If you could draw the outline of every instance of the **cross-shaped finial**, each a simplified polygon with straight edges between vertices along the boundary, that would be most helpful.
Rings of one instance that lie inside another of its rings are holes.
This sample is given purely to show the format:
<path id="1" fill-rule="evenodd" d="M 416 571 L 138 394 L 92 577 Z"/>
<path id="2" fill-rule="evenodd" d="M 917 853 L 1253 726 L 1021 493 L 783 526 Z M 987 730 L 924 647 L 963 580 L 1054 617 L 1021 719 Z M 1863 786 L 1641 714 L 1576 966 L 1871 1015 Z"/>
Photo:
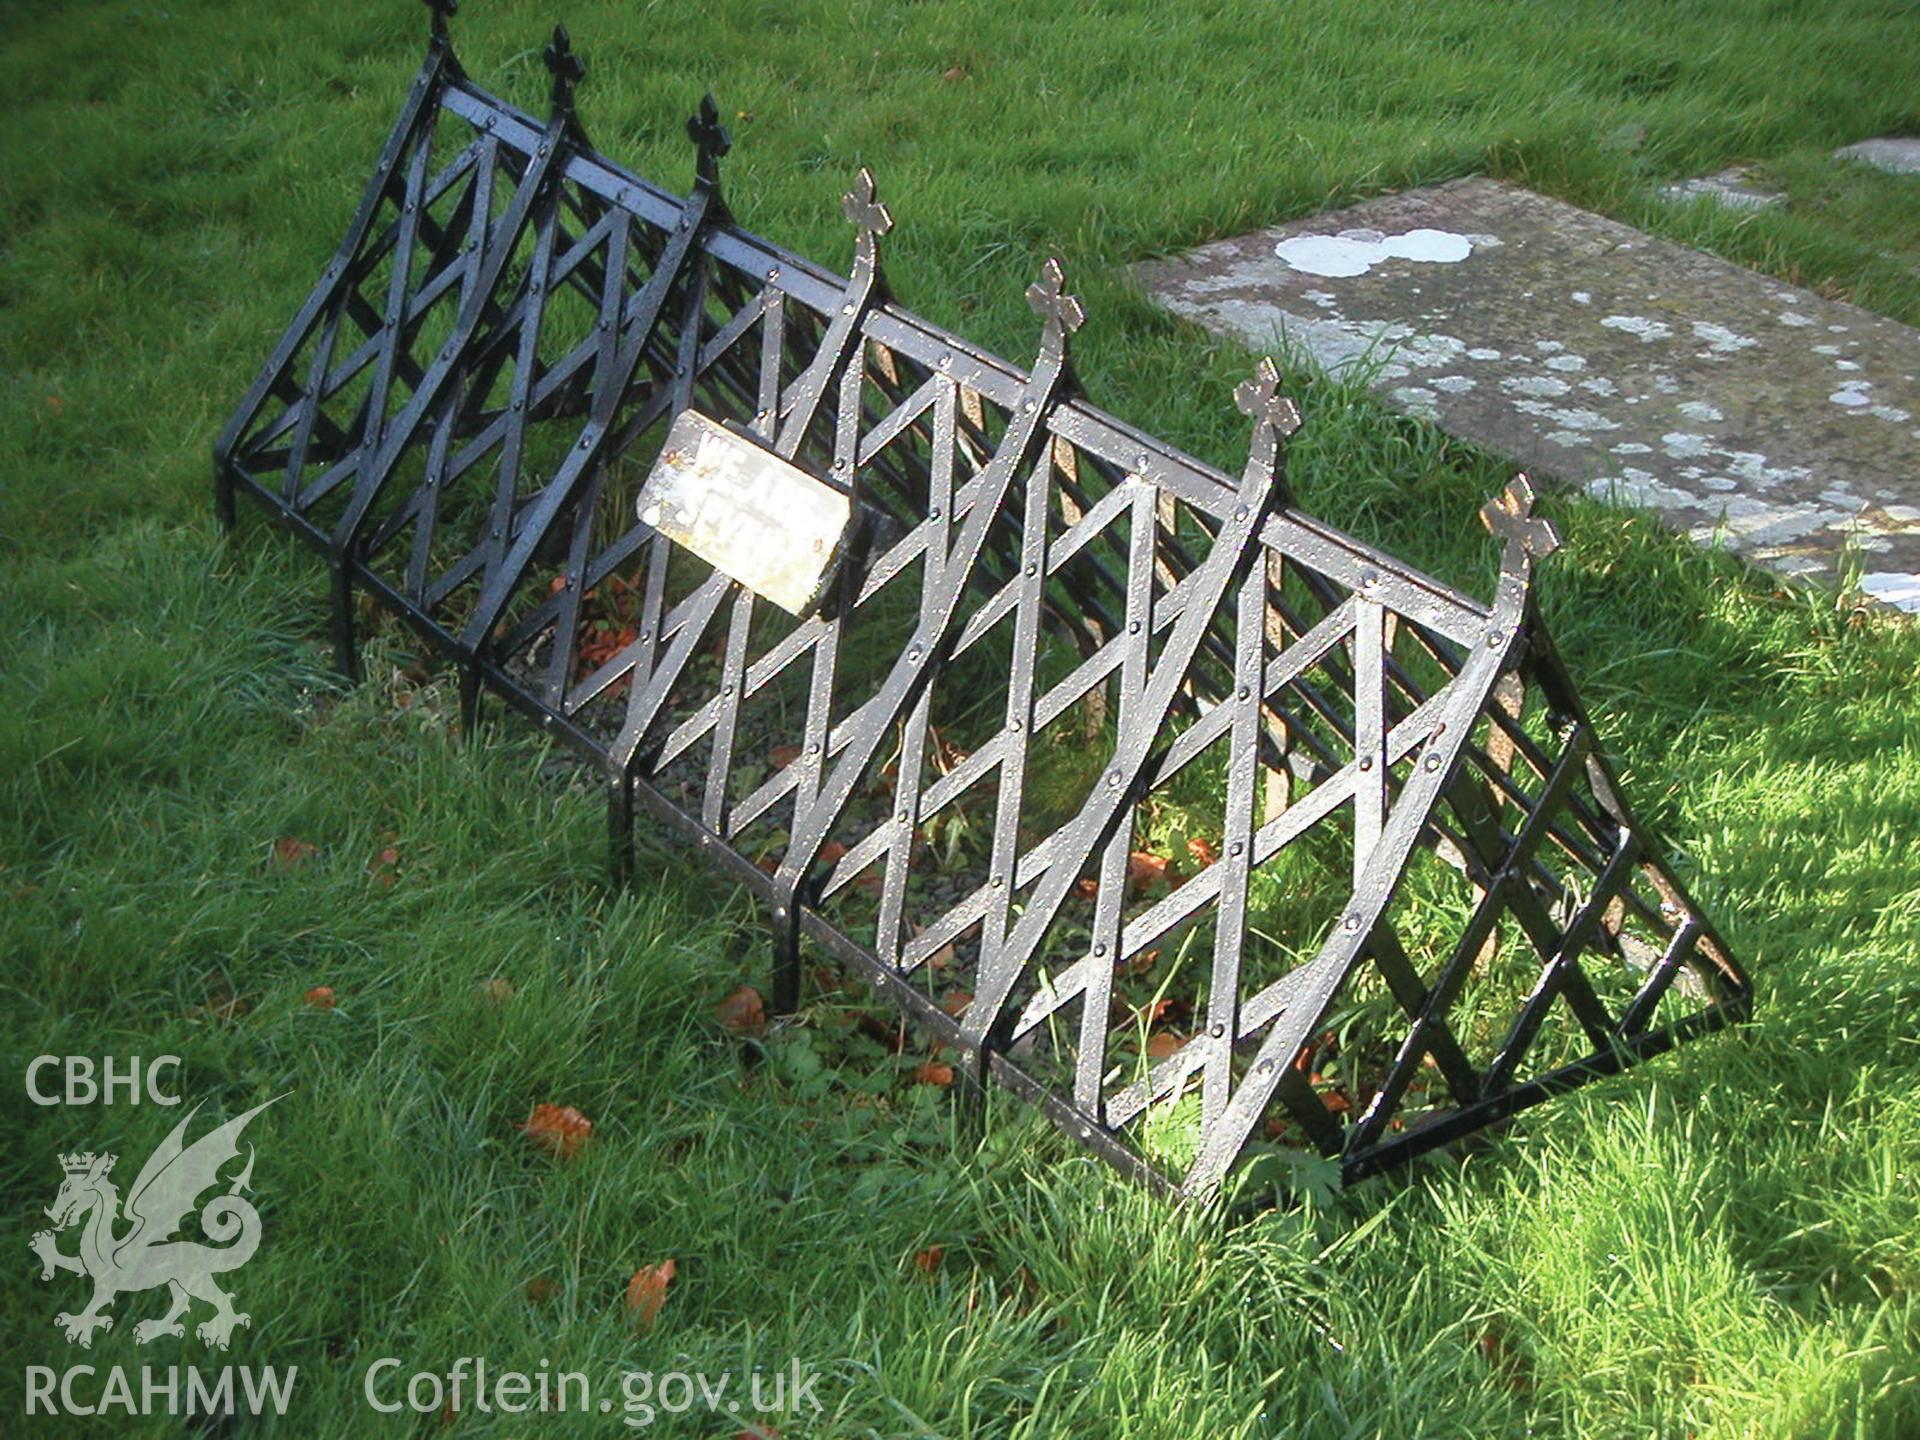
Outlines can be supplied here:
<path id="1" fill-rule="evenodd" d="M 884 235 L 892 228 L 893 219 L 887 206 L 875 198 L 875 180 L 869 168 L 863 167 L 858 171 L 851 189 L 842 196 L 843 215 L 864 234 L 876 237 Z"/>
<path id="2" fill-rule="evenodd" d="M 1078 299 L 1064 290 L 1064 270 L 1058 258 L 1049 258 L 1043 266 L 1040 279 L 1027 287 L 1026 298 L 1031 308 L 1044 319 L 1043 350 L 1063 354 L 1066 337 L 1081 327 L 1085 318 L 1084 309 Z"/>
<path id="3" fill-rule="evenodd" d="M 543 51 L 544 62 L 552 77 L 551 101 L 557 111 L 570 112 L 573 107 L 573 92 L 575 84 L 585 73 L 584 64 L 573 52 L 569 33 L 563 24 L 556 24 L 552 38 Z"/>
<path id="4" fill-rule="evenodd" d="M 1301 424 L 1298 408 L 1290 398 L 1278 392 L 1279 373 L 1271 357 L 1264 357 L 1260 362 L 1253 377 L 1241 383 L 1234 391 L 1236 406 L 1258 424 L 1268 425 L 1281 435 L 1291 435 Z"/>
<path id="5" fill-rule="evenodd" d="M 1561 546 L 1561 537 L 1550 521 L 1532 516 L 1535 494 L 1529 476 L 1519 472 L 1501 493 L 1481 508 L 1481 517 L 1489 532 L 1507 541 L 1510 555 L 1516 545 L 1525 556 L 1537 559 L 1551 554 Z"/>
<path id="6" fill-rule="evenodd" d="M 438 40 L 448 39 L 447 21 L 458 11 L 458 0 L 423 0 L 432 13 L 430 24 L 433 37 Z"/>
<path id="7" fill-rule="evenodd" d="M 696 180 L 704 188 L 715 188 L 719 182 L 718 161 L 729 152 L 731 144 L 730 134 L 720 120 L 718 106 L 713 95 L 709 93 L 703 97 L 695 114 L 687 122 L 687 133 L 697 148 Z"/>

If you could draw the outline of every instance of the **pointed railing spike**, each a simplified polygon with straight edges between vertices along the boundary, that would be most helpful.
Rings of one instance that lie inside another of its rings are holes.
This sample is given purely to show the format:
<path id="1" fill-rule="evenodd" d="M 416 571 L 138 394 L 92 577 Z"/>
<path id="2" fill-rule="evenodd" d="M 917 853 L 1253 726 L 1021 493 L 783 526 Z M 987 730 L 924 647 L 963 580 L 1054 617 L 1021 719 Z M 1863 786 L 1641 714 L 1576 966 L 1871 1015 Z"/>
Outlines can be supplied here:
<path id="1" fill-rule="evenodd" d="M 851 189 L 842 196 L 842 210 L 848 221 L 857 227 L 856 260 L 858 264 L 873 266 L 878 264 L 878 239 L 891 231 L 893 218 L 888 207 L 876 198 L 876 184 L 871 170 L 863 166 L 857 173 Z"/>
<path id="2" fill-rule="evenodd" d="M 430 23 L 432 39 L 444 43 L 449 39 L 448 20 L 457 13 L 459 0 L 423 0 L 431 13 Z"/>
<path id="3" fill-rule="evenodd" d="M 551 103 L 555 112 L 571 114 L 574 107 L 574 87 L 585 74 L 585 65 L 573 51 L 569 33 L 563 24 L 556 24 L 552 37 L 543 52 L 544 62 L 552 78 Z"/>
<path id="4" fill-rule="evenodd" d="M 1515 571 L 1524 568 L 1532 561 L 1551 555 L 1563 543 L 1558 530 L 1550 521 L 1533 515 L 1535 492 L 1529 477 L 1523 472 L 1517 474 L 1500 493 L 1481 508 L 1480 516 L 1488 531 L 1507 542 L 1502 564 L 1504 570 Z"/>
<path id="5" fill-rule="evenodd" d="M 1266 426 L 1283 436 L 1292 435 L 1299 427 L 1301 419 L 1297 406 L 1291 398 L 1279 392 L 1279 372 L 1271 357 L 1264 357 L 1259 363 L 1254 376 L 1238 385 L 1234 393 L 1237 408 L 1254 420 L 1256 426 Z"/>
<path id="6" fill-rule="evenodd" d="M 715 190 L 719 183 L 719 160 L 729 153 L 731 146 L 730 133 L 721 121 L 716 100 L 709 92 L 703 97 L 696 112 L 687 122 L 687 133 L 697 148 L 696 181 L 702 189 Z"/>
<path id="7" fill-rule="evenodd" d="M 1026 297 L 1030 306 L 1044 321 L 1042 355 L 1065 360 L 1067 338 L 1084 324 L 1085 310 L 1079 299 L 1064 290 L 1064 269 L 1058 257 L 1050 257 L 1043 266 L 1040 279 L 1027 287 Z"/>
<path id="8" fill-rule="evenodd" d="M 1299 411 L 1291 398 L 1279 392 L 1279 371 L 1271 357 L 1262 357 L 1253 376 L 1237 385 L 1234 394 L 1236 407 L 1254 421 L 1246 470 L 1249 474 L 1257 472 L 1273 475 L 1279 468 L 1281 440 L 1295 432 L 1301 423 Z"/>

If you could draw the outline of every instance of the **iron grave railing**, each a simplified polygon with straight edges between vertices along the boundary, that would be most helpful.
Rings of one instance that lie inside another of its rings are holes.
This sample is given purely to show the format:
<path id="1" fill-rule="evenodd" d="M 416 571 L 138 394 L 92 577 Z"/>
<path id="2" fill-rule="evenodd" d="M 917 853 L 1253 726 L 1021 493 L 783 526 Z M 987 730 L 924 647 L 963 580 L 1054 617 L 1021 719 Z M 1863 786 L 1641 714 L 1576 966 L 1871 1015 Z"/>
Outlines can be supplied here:
<path id="1" fill-rule="evenodd" d="M 997 1079 L 1126 1172 L 1161 1187 L 1208 1193 L 1253 1152 L 1316 1149 L 1358 1178 L 1745 1014 L 1750 984 L 1627 803 L 1533 604 L 1533 565 L 1559 543 L 1521 476 L 1484 513 L 1506 545 L 1492 605 L 1470 599 L 1297 510 L 1280 475 L 1285 441 L 1299 421 L 1268 362 L 1236 393 L 1253 435 L 1245 470 L 1229 477 L 1107 416 L 1079 395 L 1067 350 L 1083 314 L 1051 260 L 1027 294 L 1042 325 L 1037 358 L 1024 372 L 901 310 L 881 283 L 880 244 L 892 221 L 863 171 L 843 201 L 855 233 L 852 275 L 835 276 L 733 225 L 719 187 L 728 138 L 709 97 L 690 123 L 698 180 L 683 200 L 615 166 L 589 146 L 573 107 L 580 67 L 561 29 L 546 50 L 553 97 L 544 121 L 479 90 L 456 63 L 439 0 L 427 55 L 341 245 L 216 445 L 216 505 L 228 527 L 241 493 L 328 559 L 339 665 L 357 673 L 354 595 L 369 594 L 458 669 L 465 722 L 488 689 L 591 762 L 607 780 L 615 873 L 626 878 L 637 801 L 770 906 L 777 1011 L 800 1004 L 803 935 L 870 981 L 960 1058 L 971 1080 Z"/>

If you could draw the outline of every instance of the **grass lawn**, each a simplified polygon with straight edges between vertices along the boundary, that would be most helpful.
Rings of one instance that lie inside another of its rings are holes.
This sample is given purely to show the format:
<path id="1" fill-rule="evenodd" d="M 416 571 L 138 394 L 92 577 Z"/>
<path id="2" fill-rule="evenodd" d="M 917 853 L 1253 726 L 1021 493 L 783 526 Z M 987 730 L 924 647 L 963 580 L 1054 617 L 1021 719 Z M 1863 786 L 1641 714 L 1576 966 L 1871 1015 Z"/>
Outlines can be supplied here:
<path id="1" fill-rule="evenodd" d="M 728 1033 L 714 1007 L 767 966 L 759 917 L 665 842 L 646 840 L 635 890 L 606 890 L 600 795 L 518 723 L 460 742 L 451 689 L 392 627 L 375 632 L 357 690 L 328 675 L 324 581 L 312 558 L 250 520 L 224 545 L 208 513 L 208 446 L 335 243 L 420 54 L 426 14 L 407 0 L 11 3 L 0 58 L 0 632 L 0 1074 L 23 1077 L 34 1055 L 183 1056 L 179 1090 L 224 1117 L 284 1094 L 249 1130 L 266 1240 L 233 1285 L 252 1320 L 226 1359 L 299 1370 L 288 1414 L 201 1434 L 622 1434 L 620 1371 L 779 1372 L 803 1366 L 822 1409 L 763 1417 L 784 1436 L 1913 1436 L 1920 1422 L 1920 631 L 1838 596 L 1801 594 L 1592 501 L 1548 496 L 1569 543 L 1542 576 L 1546 615 L 1644 810 L 1684 853 L 1689 881 L 1758 982 L 1757 1020 L 1528 1114 L 1488 1145 L 1280 1213 L 1235 1216 L 1150 1202 L 1008 1100 L 973 1134 L 943 1090 L 911 1081 L 925 1055 L 860 1037 L 851 996 L 826 993 L 763 1047 Z M 1793 3 L 1067 4 L 472 0 L 454 24 L 461 56 L 481 84 L 540 110 L 545 27 L 564 17 L 589 65 L 580 108 L 600 147 L 663 184 L 690 182 L 682 117 L 708 87 L 735 118 L 727 193 L 744 225 L 836 267 L 849 246 L 836 198 L 858 164 L 874 166 L 897 218 L 888 271 L 905 304 L 1018 362 L 1035 342 L 1021 290 L 1047 252 L 1063 254 L 1091 316 L 1076 352 L 1087 390 L 1108 410 L 1233 470 L 1245 438 L 1229 395 L 1248 358 L 1160 315 L 1122 285 L 1120 263 L 1392 189 L 1487 170 L 1920 324 L 1920 183 L 1832 168 L 1833 145 L 1920 127 L 1920 30 L 1913 7 L 1871 0 Z M 84 1297 L 75 1276 L 44 1286 L 27 1248 L 71 1150 L 116 1150 L 130 1175 L 183 1111 L 42 1108 L 0 1082 L 2 1433 L 181 1434 L 179 1419 L 22 1417 L 27 1366 L 214 1364 L 195 1341 L 133 1342 L 157 1296 L 128 1297 L 89 1353 L 68 1348 L 51 1317 Z M 1480 595 L 1490 593 L 1495 553 L 1473 519 L 1504 467 L 1347 389 L 1304 374 L 1292 477 L 1303 506 Z M 361 1394 L 370 1364 L 391 1355 L 403 1377 L 483 1355 L 490 1369 L 585 1371 L 617 1404 L 611 1415 L 376 1414 Z M 1659 183 L 1750 162 L 1789 192 L 1783 211 L 1734 215 L 1654 199 Z M 543 1155 L 516 1128 L 542 1102 L 584 1111 L 594 1140 L 570 1161 Z M 721 1409 L 652 1415 L 660 1433 L 733 1436 L 754 1416 Z M 635 1324 L 628 1284 L 674 1261 L 654 1323 Z"/>

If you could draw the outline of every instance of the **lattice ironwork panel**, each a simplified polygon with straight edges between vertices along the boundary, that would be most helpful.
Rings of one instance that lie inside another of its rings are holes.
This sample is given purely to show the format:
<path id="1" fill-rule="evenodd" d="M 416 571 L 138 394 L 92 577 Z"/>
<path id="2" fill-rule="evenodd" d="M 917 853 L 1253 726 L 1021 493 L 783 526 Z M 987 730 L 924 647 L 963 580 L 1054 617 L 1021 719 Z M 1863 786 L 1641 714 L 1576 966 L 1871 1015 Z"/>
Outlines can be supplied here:
<path id="1" fill-rule="evenodd" d="M 1484 512 L 1506 547 L 1493 604 L 1475 601 L 1304 515 L 1285 491 L 1283 449 L 1299 418 L 1265 362 L 1235 395 L 1252 433 L 1246 467 L 1228 477 L 1102 413 L 1079 395 L 1068 348 L 1084 317 L 1053 261 L 1028 290 L 1042 336 L 1026 372 L 984 354 L 893 304 L 879 262 L 891 216 L 863 171 L 842 201 L 855 238 L 851 275 L 836 277 L 734 226 L 720 193 L 727 136 L 710 97 L 689 123 L 698 181 L 684 200 L 620 169 L 590 148 L 573 106 L 581 68 L 560 28 L 547 48 L 551 112 L 538 121 L 475 88 L 454 59 L 439 5 L 428 54 L 340 248 L 216 446 L 216 502 L 226 523 L 241 492 L 328 558 L 340 665 L 357 671 L 353 595 L 368 592 L 459 667 L 466 722 L 486 689 L 556 734 L 606 775 L 615 874 L 627 877 L 635 802 L 659 814 L 770 905 L 776 1010 L 799 1004 L 803 934 L 864 975 L 988 1079 L 999 1079 L 1121 1168 L 1156 1185 L 1206 1193 L 1249 1155 L 1316 1149 L 1356 1178 L 1745 1013 L 1750 985 L 1626 802 L 1532 603 L 1533 564 L 1559 543 L 1522 476 Z M 687 411 L 721 423 L 749 461 L 825 488 L 851 516 L 820 604 L 791 615 L 649 524 L 641 489 Z"/>

